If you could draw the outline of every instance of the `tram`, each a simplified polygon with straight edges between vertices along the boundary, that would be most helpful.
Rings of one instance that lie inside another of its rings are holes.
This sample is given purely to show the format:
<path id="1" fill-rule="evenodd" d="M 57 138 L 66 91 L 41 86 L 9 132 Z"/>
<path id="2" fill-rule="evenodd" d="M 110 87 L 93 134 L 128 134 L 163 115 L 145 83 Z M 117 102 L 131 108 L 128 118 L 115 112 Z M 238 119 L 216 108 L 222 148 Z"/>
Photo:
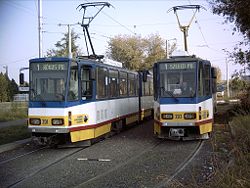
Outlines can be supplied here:
<path id="1" fill-rule="evenodd" d="M 75 59 L 67 58 L 41 58 L 31 59 L 29 67 L 30 73 L 30 92 L 28 114 L 28 128 L 32 133 L 33 138 L 40 144 L 53 144 L 84 141 L 89 141 L 103 136 L 111 132 L 118 132 L 128 125 L 137 123 L 148 117 L 153 116 L 153 78 L 148 71 L 135 72 L 116 66 L 105 63 L 104 60 L 94 59 L 87 57 L 80 57 Z"/>
<path id="2" fill-rule="evenodd" d="M 213 120 L 213 116 L 216 106 L 215 95 L 216 89 L 216 69 L 212 67 L 210 62 L 194 56 L 180 55 L 182 56 L 176 56 L 156 62 L 153 69 L 154 83 L 154 133 L 158 138 L 179 139 L 187 140 L 190 139 L 208 139 L 212 130 Z"/>

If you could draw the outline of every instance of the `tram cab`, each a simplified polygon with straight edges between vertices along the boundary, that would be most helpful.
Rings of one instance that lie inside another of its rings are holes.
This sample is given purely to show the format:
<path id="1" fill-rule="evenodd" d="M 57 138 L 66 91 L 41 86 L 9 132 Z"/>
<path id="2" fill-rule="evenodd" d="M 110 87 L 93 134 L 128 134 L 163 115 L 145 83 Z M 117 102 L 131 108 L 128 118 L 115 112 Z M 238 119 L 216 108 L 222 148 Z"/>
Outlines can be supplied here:
<path id="1" fill-rule="evenodd" d="M 173 56 L 173 57 L 159 61 L 154 64 L 153 74 L 154 76 L 154 134 L 159 138 L 182 139 L 207 139 L 212 130 L 214 107 L 214 97 L 213 93 L 215 93 L 213 86 L 216 78 L 216 74 L 209 61 L 198 58 L 194 56 Z"/>

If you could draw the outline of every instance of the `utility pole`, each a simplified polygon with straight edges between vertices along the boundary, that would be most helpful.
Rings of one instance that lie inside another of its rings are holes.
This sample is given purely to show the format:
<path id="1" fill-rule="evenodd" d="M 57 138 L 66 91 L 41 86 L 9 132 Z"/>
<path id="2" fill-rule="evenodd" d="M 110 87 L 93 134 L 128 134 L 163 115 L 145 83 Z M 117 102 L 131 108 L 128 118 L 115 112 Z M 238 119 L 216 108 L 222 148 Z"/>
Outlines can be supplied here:
<path id="1" fill-rule="evenodd" d="M 8 77 L 8 65 L 5 65 L 2 67 L 6 69 L 6 74 Z"/>
<path id="2" fill-rule="evenodd" d="M 72 58 L 72 41 L 71 30 L 71 26 L 77 25 L 80 23 L 70 24 L 60 24 L 62 23 L 58 24 L 58 26 L 67 26 L 68 30 L 68 57 L 71 58 Z"/>
<path id="3" fill-rule="evenodd" d="M 38 37 L 39 43 L 39 58 L 43 57 L 42 56 L 42 0 L 38 0 L 38 33 L 39 39 Z"/>
<path id="4" fill-rule="evenodd" d="M 71 44 L 72 44 L 71 41 L 71 31 L 69 23 L 68 25 L 68 54 L 69 58 L 72 58 L 72 50 L 71 47 L 72 49 Z"/>
<path id="5" fill-rule="evenodd" d="M 177 44 L 177 39 L 175 38 L 171 39 L 166 39 L 166 59 L 170 58 L 169 57 L 169 51 L 168 53 L 169 50 L 168 48 L 169 44 L 168 46 L 169 41 L 174 40 L 175 40 Z"/>
<path id="6" fill-rule="evenodd" d="M 230 93 L 229 82 L 229 68 L 227 58 L 226 59 L 226 73 L 227 87 L 227 97 L 229 98 L 230 97 Z"/>

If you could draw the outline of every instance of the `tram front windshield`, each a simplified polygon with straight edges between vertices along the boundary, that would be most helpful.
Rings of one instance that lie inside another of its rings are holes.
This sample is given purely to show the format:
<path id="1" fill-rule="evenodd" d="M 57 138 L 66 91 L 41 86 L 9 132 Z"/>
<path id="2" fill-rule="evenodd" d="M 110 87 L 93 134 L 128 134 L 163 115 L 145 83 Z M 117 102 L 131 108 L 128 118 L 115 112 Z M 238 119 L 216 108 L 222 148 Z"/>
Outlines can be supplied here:
<path id="1" fill-rule="evenodd" d="M 183 97 L 194 97 L 196 92 L 195 91 L 196 86 L 195 88 L 196 68 L 196 62 L 167 62 L 165 63 L 161 63 L 160 66 L 160 93 L 161 97 L 167 97 L 171 98 L 172 97 L 176 98 Z"/>
<path id="2" fill-rule="evenodd" d="M 66 85 L 68 65 L 68 62 L 42 62 L 40 63 L 31 63 L 30 68 L 30 101 L 63 101 L 65 100 L 66 90 L 65 91 Z"/>

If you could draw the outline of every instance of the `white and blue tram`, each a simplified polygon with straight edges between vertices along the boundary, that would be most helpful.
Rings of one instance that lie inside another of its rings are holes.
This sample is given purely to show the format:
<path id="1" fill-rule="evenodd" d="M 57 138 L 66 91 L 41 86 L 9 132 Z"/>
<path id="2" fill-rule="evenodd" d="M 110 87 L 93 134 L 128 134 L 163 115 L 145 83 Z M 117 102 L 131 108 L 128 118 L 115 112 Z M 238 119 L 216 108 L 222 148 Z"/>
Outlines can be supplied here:
<path id="1" fill-rule="evenodd" d="M 40 143 L 44 144 L 57 143 L 58 141 L 71 142 L 86 141 L 97 138 L 113 131 L 119 131 L 127 125 L 139 122 L 145 118 L 153 115 L 153 78 L 147 71 L 137 72 L 127 70 L 120 67 L 105 64 L 100 60 L 85 58 L 70 59 L 68 58 L 38 58 L 30 60 L 30 93 L 28 115 L 28 129 L 32 132 L 32 136 Z"/>
<path id="2" fill-rule="evenodd" d="M 164 59 L 154 64 L 153 74 L 154 76 L 154 133 L 158 138 L 181 139 L 207 139 L 212 131 L 213 117 L 215 105 L 214 97 L 216 78 L 216 71 L 207 60 L 203 60 L 194 56 L 176 56 L 169 59 Z"/>

